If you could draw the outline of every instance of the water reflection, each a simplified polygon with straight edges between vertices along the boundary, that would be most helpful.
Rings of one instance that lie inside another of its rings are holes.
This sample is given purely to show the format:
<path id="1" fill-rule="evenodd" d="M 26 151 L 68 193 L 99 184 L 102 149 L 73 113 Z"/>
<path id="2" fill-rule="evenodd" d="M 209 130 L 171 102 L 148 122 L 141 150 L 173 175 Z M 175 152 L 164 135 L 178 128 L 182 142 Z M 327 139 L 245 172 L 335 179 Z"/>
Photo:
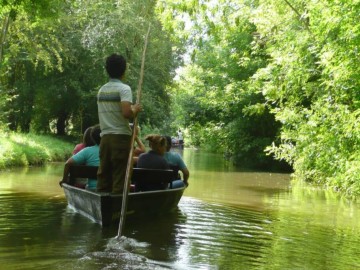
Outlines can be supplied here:
<path id="1" fill-rule="evenodd" d="M 62 218 L 59 214 L 59 210 L 64 207 L 64 202 L 60 203 L 56 200 L 40 198 L 33 194 L 29 193 L 13 193 L 11 194 L 0 194 L 0 207 L 1 211 L 0 216 L 1 231 L 0 236 L 0 253 L 1 269 L 32 269 L 32 267 L 28 268 L 29 265 L 36 265 L 40 268 L 49 265 L 54 258 L 54 254 L 58 254 L 62 245 L 58 245 L 59 241 L 59 225 Z"/>
<path id="2" fill-rule="evenodd" d="M 339 198 L 333 193 L 310 187 L 290 183 L 289 175 L 252 172 L 239 172 L 219 156 L 203 154 L 185 149 L 182 153 L 191 171 L 190 185 L 180 202 L 178 211 L 170 215 L 153 219 L 127 219 L 124 234 L 125 239 L 122 243 L 116 240 L 117 226 L 102 229 L 99 225 L 74 212 L 67 207 L 63 192 L 57 184 L 62 173 L 63 164 L 53 164 L 43 168 L 18 169 L 0 173 L 0 269 L 160 269 L 345 269 L 360 269 L 359 251 L 360 239 L 359 204 Z"/>
<path id="3" fill-rule="evenodd" d="M 189 168 L 198 171 L 219 172 L 235 171 L 237 169 L 233 165 L 229 160 L 225 160 L 222 155 L 196 150 L 198 149 L 191 149 L 193 150 L 188 149 L 186 150 L 172 149 L 172 151 L 177 151 L 183 158 L 185 162 Z"/>
<path id="4" fill-rule="evenodd" d="M 181 207 L 187 214 L 187 221 L 185 225 L 180 227 L 179 237 L 183 243 L 179 249 L 180 259 L 178 263 L 182 265 L 194 266 L 199 269 L 211 266 L 216 266 L 220 269 L 246 269 L 251 266 L 255 266 L 258 258 L 262 255 L 259 251 L 263 245 L 269 238 L 271 234 L 263 225 L 268 223 L 263 218 L 261 213 L 213 204 L 205 204 L 200 201 L 192 199 L 185 199 Z"/>

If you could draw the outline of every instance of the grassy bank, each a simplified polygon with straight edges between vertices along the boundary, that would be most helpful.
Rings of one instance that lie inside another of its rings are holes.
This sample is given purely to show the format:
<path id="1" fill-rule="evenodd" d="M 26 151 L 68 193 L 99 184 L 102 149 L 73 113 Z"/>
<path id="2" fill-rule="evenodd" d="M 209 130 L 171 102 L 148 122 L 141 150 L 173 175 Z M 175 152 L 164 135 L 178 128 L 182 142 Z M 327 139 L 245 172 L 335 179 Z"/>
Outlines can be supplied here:
<path id="1" fill-rule="evenodd" d="M 24 134 L 14 133 L 6 133 L 1 135 L 0 136 L 0 170 L 13 166 L 18 166 L 41 165 L 47 162 L 58 161 L 65 161 L 71 154 L 75 144 L 47 135 Z"/>

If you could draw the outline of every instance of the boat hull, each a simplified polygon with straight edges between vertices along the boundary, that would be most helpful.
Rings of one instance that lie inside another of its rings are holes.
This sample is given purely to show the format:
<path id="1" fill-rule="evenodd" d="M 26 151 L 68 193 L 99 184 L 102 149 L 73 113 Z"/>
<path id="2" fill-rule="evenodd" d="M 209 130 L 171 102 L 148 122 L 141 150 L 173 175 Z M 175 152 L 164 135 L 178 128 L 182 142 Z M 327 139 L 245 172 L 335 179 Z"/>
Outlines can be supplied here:
<path id="1" fill-rule="evenodd" d="M 99 193 L 75 187 L 67 184 L 63 184 L 64 192 L 69 206 L 78 212 L 103 226 L 108 226 L 114 223 L 118 223 L 120 217 L 122 202 L 122 194 Z M 129 193 L 127 207 L 127 216 L 134 216 L 138 217 L 159 215 L 170 212 L 176 209 L 186 187 L 179 188 L 160 190 L 139 192 Z"/>

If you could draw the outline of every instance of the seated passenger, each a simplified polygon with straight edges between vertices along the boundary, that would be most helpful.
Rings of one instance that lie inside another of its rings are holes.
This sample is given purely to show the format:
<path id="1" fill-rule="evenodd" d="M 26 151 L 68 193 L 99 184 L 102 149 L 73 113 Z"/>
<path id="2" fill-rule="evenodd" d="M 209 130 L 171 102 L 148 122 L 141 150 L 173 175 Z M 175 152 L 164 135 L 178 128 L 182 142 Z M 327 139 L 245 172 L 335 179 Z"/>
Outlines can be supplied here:
<path id="1" fill-rule="evenodd" d="M 166 153 L 164 155 L 165 160 L 169 163 L 171 170 L 172 168 L 175 172 L 175 177 L 178 176 L 178 172 L 179 170 L 182 172 L 183 176 L 183 181 L 177 177 L 178 180 L 173 181 L 172 184 L 173 188 L 180 187 L 184 185 L 188 186 L 189 172 L 186 165 L 182 159 L 179 153 L 174 152 L 170 151 L 172 144 L 172 138 L 169 136 L 165 136 L 165 137 L 167 141 Z"/>
<path id="2" fill-rule="evenodd" d="M 101 138 L 100 135 L 101 130 L 99 125 L 97 125 L 92 128 L 91 132 L 91 136 L 96 144 L 93 146 L 87 147 L 71 157 L 67 160 L 64 167 L 63 178 L 59 183 L 60 184 L 69 182 L 69 170 L 71 165 L 78 165 L 95 166 L 99 166 L 99 146 Z M 88 179 L 87 182 L 86 189 L 96 189 L 97 179 Z"/>
<path id="3" fill-rule="evenodd" d="M 149 145 L 151 149 L 146 153 L 141 154 L 138 159 L 137 163 L 137 167 L 139 168 L 156 169 L 170 169 L 169 165 L 163 156 L 166 151 L 166 140 L 163 136 L 159 135 L 152 134 L 147 136 L 146 137 L 145 139 L 149 141 Z"/>
<path id="4" fill-rule="evenodd" d="M 85 131 L 83 137 L 83 142 L 79 144 L 76 145 L 72 153 L 74 155 L 86 147 L 92 146 L 96 144 L 95 143 L 91 137 L 91 133 L 92 127 L 88 127 Z"/>

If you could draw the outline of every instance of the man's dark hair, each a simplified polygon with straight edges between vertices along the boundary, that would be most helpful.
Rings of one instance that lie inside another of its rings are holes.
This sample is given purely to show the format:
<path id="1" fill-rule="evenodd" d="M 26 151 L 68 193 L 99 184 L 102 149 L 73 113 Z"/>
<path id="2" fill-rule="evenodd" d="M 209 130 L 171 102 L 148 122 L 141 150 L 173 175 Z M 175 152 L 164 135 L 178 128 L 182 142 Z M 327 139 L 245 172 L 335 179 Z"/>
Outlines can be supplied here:
<path id="1" fill-rule="evenodd" d="M 101 138 L 100 135 L 101 132 L 100 125 L 95 125 L 94 127 L 93 125 L 91 132 L 91 136 L 94 142 L 98 145 L 100 145 Z"/>
<path id="2" fill-rule="evenodd" d="M 106 70 L 110 78 L 114 78 L 119 79 L 122 77 L 125 72 L 126 68 L 126 59 L 122 56 L 117 54 L 113 54 L 106 58 Z"/>

